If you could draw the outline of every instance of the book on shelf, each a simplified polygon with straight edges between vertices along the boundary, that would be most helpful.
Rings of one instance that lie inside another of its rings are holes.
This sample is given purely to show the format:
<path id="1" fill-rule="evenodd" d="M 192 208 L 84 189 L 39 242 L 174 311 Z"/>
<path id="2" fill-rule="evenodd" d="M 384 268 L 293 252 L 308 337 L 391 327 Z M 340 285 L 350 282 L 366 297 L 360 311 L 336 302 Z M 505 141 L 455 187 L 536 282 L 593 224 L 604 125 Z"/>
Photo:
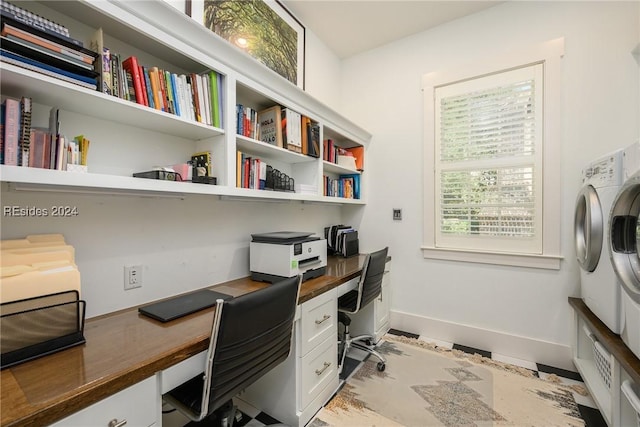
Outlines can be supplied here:
<path id="1" fill-rule="evenodd" d="M 27 56 L 40 61 L 50 63 L 61 68 L 67 68 L 72 71 L 83 70 L 93 71 L 93 65 L 86 63 L 80 59 L 63 54 L 38 45 L 29 41 L 7 34 L 3 31 L 1 39 L 3 47 L 14 52 Z"/>
<path id="2" fill-rule="evenodd" d="M 182 117 L 184 116 L 180 93 L 180 89 L 178 85 L 178 81 L 176 73 L 170 73 L 169 76 L 171 83 L 172 90 L 172 94 L 174 102 L 175 114 Z"/>
<path id="3" fill-rule="evenodd" d="M 244 135 L 244 106 L 241 104 L 236 104 L 236 131 L 237 135 Z"/>
<path id="4" fill-rule="evenodd" d="M 30 135 L 31 131 L 32 105 L 32 99 L 29 97 L 22 97 L 20 101 L 20 124 L 19 135 L 20 133 L 19 142 L 19 166 L 29 166 Z"/>
<path id="5" fill-rule="evenodd" d="M 144 79 L 145 83 L 146 91 L 145 91 L 147 98 L 147 103 L 150 108 L 156 108 L 155 105 L 153 93 L 149 71 L 147 67 L 141 65 L 141 70 L 142 68 L 141 74 Z"/>
<path id="6" fill-rule="evenodd" d="M 301 153 L 308 156 L 308 141 L 311 119 L 303 115 L 301 115 Z"/>
<path id="7" fill-rule="evenodd" d="M 25 30 L 8 22 L 2 22 L 2 35 L 10 38 L 12 37 L 20 39 L 24 41 L 59 54 L 81 61 L 87 65 L 92 66 L 97 56 L 95 52 L 88 50 L 75 47 L 70 48 L 58 42 L 40 36 L 31 31 Z"/>
<path id="8" fill-rule="evenodd" d="M 18 166 L 19 135 L 20 117 L 20 100 L 12 98 L 7 98 L 3 101 L 4 111 L 4 165 Z"/>
<path id="9" fill-rule="evenodd" d="M 282 108 L 281 113 L 283 148 L 300 153 L 302 152 L 301 129 L 301 114 L 289 108 Z"/>
<path id="10" fill-rule="evenodd" d="M 5 104 L 4 102 L 0 104 L 0 164 L 4 164 L 4 145 L 5 123 Z"/>
<path id="11" fill-rule="evenodd" d="M 150 82 L 151 86 L 155 109 L 163 111 L 164 109 L 164 105 L 161 101 L 162 94 L 160 90 L 160 85 L 158 75 L 158 67 L 152 67 L 148 70 L 149 74 Z"/>
<path id="12" fill-rule="evenodd" d="M 281 108 L 278 104 L 269 108 L 263 110 L 257 113 L 257 122 L 259 126 L 259 140 L 266 143 L 283 148 L 282 128 L 281 119 Z"/>
<path id="13" fill-rule="evenodd" d="M 69 31 L 66 27 L 55 22 L 47 18 L 40 16 L 6 1 L 7 0 L 0 0 L 0 13 L 3 20 L 10 20 L 26 26 L 32 30 L 40 32 L 50 37 L 56 38 L 81 48 L 83 44 L 81 41 L 71 38 Z"/>
<path id="14" fill-rule="evenodd" d="M 135 101 L 139 104 L 144 105 L 148 105 L 145 101 L 144 96 L 142 89 L 142 76 L 140 75 L 140 71 L 138 61 L 136 56 L 130 56 L 122 61 L 122 66 L 125 71 L 131 75 L 134 91 Z"/>
<path id="15" fill-rule="evenodd" d="M 2 48 L 25 57 L 77 74 L 89 77 L 95 78 L 97 75 L 92 66 L 80 61 L 46 49 L 35 46 L 31 46 L 26 42 L 19 39 L 0 36 Z"/>
<path id="16" fill-rule="evenodd" d="M 221 108 L 220 104 L 221 100 L 219 89 L 219 83 L 220 75 L 214 70 L 209 71 L 211 99 L 212 113 L 212 125 L 215 127 L 220 127 L 221 125 L 220 114 Z"/>
<path id="17" fill-rule="evenodd" d="M 169 72 L 166 70 L 161 70 L 161 76 L 163 80 L 164 95 L 166 100 L 167 106 L 167 111 L 172 114 L 177 115 L 174 97 L 173 96 L 173 90 Z"/>
<path id="18" fill-rule="evenodd" d="M 60 124 L 59 121 L 59 109 L 55 107 L 50 109 L 49 118 L 49 131 L 50 139 L 50 148 L 49 169 L 56 169 L 56 164 L 57 148 Z"/>
<path id="19" fill-rule="evenodd" d="M 308 136 L 309 140 L 308 145 L 308 155 L 313 157 L 320 158 L 320 127 L 318 123 L 310 122 L 310 128 L 308 131 Z"/>
<path id="20" fill-rule="evenodd" d="M 3 48 L 0 48 L 0 59 L 4 62 L 52 77 L 90 89 L 95 90 L 96 88 L 96 79 L 75 74 L 26 57 L 21 56 L 8 51 Z"/>
<path id="21" fill-rule="evenodd" d="M 30 139 L 29 167 L 44 168 L 49 169 L 50 163 L 51 136 L 47 129 L 37 128 L 31 128 Z"/>
<path id="22" fill-rule="evenodd" d="M 110 62 L 111 84 L 111 95 L 117 97 L 122 98 L 124 89 L 119 73 L 121 72 L 119 70 L 122 66 L 122 59 L 119 54 L 110 52 Z"/>
<path id="23" fill-rule="evenodd" d="M 113 95 L 111 83 L 110 50 L 104 44 L 103 28 L 98 28 L 93 34 L 90 40 L 90 48 L 99 54 L 94 64 L 94 69 L 98 74 L 98 90 L 103 93 Z"/>

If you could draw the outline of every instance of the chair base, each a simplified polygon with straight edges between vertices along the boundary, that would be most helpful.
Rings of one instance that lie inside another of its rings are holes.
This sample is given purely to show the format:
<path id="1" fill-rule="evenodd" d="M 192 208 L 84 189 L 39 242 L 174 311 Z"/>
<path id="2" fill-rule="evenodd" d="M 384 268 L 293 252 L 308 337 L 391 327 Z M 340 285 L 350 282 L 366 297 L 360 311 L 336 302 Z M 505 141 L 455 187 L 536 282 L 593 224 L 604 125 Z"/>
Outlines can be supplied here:
<path id="1" fill-rule="evenodd" d="M 342 347 L 339 366 L 339 373 L 342 373 L 345 357 L 351 347 L 365 351 L 374 356 L 378 359 L 377 369 L 381 372 L 385 370 L 386 366 L 386 359 L 371 346 L 363 343 L 360 341 L 365 341 L 372 342 L 374 338 L 372 335 L 361 335 L 354 337 L 350 337 L 348 324 L 346 324 L 343 339 L 339 341 L 339 348 Z"/>
<path id="2" fill-rule="evenodd" d="M 177 410 L 192 420 L 188 425 L 200 425 L 210 427 L 233 427 L 233 425 L 241 420 L 242 413 L 238 411 L 232 400 L 228 400 L 228 401 L 208 415 L 198 421 L 197 415 L 190 412 L 187 412 L 176 407 Z"/>

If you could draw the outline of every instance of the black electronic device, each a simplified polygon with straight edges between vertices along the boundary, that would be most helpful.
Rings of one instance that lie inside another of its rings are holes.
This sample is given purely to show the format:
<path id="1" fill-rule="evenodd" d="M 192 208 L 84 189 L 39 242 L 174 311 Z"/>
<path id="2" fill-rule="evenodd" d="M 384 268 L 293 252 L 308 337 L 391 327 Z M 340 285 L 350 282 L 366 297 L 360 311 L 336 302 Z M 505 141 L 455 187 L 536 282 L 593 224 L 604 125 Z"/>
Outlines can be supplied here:
<path id="1" fill-rule="evenodd" d="M 210 307 L 214 306 L 218 299 L 227 300 L 233 298 L 232 296 L 207 289 L 171 298 L 138 308 L 139 313 L 163 322 L 167 322 Z"/>
<path id="2" fill-rule="evenodd" d="M 182 181 L 180 174 L 174 171 L 158 170 L 152 170 L 150 171 L 133 173 L 133 177 L 161 180 L 174 181 Z"/>

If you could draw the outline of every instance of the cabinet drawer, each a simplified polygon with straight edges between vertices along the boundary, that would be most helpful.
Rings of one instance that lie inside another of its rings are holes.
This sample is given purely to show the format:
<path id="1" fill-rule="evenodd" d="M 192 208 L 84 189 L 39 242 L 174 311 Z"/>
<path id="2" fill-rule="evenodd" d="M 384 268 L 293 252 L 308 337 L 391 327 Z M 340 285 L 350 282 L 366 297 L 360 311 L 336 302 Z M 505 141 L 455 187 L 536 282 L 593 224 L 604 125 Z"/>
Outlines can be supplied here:
<path id="1" fill-rule="evenodd" d="M 300 359 L 300 367 L 299 371 L 300 379 L 300 395 L 301 410 L 305 409 L 333 379 L 337 377 L 338 373 L 337 368 L 337 336 L 332 335 L 308 354 Z"/>
<path id="2" fill-rule="evenodd" d="M 337 299 L 336 288 L 302 304 L 301 309 L 300 333 L 297 342 L 299 343 L 298 352 L 299 357 L 306 355 L 310 350 L 324 341 L 330 336 L 336 336 L 337 332 Z"/>
<path id="3" fill-rule="evenodd" d="M 116 420 L 115 425 L 126 420 L 125 426 L 150 426 L 156 422 L 156 401 L 157 397 L 156 382 L 157 377 L 153 376 L 122 391 L 98 402 L 67 417 L 52 425 L 52 427 L 74 426 L 83 427 L 89 426 L 102 427 L 108 427 L 111 420 Z"/>

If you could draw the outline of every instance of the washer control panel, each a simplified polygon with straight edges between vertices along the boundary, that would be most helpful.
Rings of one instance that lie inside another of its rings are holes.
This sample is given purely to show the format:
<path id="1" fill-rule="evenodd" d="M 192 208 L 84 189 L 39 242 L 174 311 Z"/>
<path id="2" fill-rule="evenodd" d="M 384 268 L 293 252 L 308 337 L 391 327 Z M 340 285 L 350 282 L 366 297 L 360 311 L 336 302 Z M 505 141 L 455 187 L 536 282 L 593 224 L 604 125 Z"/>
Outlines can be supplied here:
<path id="1" fill-rule="evenodd" d="M 582 172 L 582 180 L 583 184 L 590 184 L 596 187 L 618 186 L 622 184 L 622 150 L 618 150 L 591 163 Z"/>

